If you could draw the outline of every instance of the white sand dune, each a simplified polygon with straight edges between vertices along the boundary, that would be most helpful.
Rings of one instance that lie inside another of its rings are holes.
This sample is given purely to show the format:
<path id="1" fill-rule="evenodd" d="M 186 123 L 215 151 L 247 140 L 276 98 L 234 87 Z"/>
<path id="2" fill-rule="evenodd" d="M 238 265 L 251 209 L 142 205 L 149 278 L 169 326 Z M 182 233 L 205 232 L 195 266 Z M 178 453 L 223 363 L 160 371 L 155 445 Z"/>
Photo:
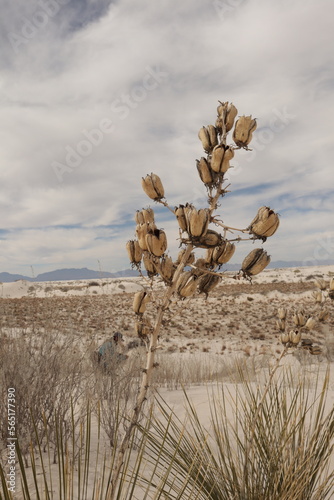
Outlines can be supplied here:
<path id="1" fill-rule="evenodd" d="M 18 298 L 27 296 L 34 297 L 49 297 L 53 295 L 62 297 L 77 295 L 106 295 L 124 293 L 133 293 L 148 285 L 148 280 L 141 277 L 135 277 L 133 278 L 124 278 L 76 280 L 66 281 L 38 282 L 31 282 L 23 280 L 1 284 L 0 296 L 4 298 Z M 298 283 L 310 281 L 314 277 L 314 279 L 321 277 L 328 279 L 334 275 L 334 265 L 330 266 L 319 266 L 292 268 L 282 268 L 265 270 L 257 276 L 253 277 L 253 283 L 262 284 L 279 282 L 294 283 Z M 238 273 L 231 272 L 227 272 L 222 283 L 231 284 L 237 283 L 233 277 Z"/>

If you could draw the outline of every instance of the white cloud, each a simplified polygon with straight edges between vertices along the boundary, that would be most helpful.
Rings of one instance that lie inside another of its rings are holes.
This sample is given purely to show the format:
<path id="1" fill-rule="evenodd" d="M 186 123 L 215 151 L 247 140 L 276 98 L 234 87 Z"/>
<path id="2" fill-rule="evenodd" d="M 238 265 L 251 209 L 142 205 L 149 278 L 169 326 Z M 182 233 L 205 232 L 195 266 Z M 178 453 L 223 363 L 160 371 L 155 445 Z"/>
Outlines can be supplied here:
<path id="1" fill-rule="evenodd" d="M 267 203 L 282 214 L 281 230 L 266 244 L 274 260 L 304 259 L 313 254 L 320 238 L 332 231 L 333 197 L 332 141 L 333 119 L 333 39 L 331 23 L 334 7 L 330 0 L 301 0 L 269 2 L 262 0 L 185 2 L 120 0 L 114 3 L 94 2 L 63 4 L 57 13 L 14 51 L 7 32 L 22 34 L 23 21 L 33 22 L 41 3 L 17 3 L 3 18 L 3 71 L 0 78 L 1 114 L 0 135 L 2 228 L 6 229 L 1 242 L 1 271 L 17 272 L 28 265 L 38 265 L 41 272 L 61 267 L 90 267 L 100 258 L 106 271 L 129 267 L 123 245 L 134 233 L 133 212 L 149 203 L 140 186 L 141 176 L 153 171 L 161 176 L 171 205 L 191 201 L 199 205 L 205 203 L 206 193 L 197 175 L 195 159 L 203 155 L 197 136 L 199 127 L 214 122 L 217 99 L 233 101 L 241 114 L 253 114 L 258 120 L 258 129 L 254 135 L 253 152 L 237 152 L 229 176 L 232 192 L 224 199 L 218 211 L 226 222 L 247 224 L 259 206 Z M 169 227 L 173 224 L 165 217 L 162 223 Z"/>

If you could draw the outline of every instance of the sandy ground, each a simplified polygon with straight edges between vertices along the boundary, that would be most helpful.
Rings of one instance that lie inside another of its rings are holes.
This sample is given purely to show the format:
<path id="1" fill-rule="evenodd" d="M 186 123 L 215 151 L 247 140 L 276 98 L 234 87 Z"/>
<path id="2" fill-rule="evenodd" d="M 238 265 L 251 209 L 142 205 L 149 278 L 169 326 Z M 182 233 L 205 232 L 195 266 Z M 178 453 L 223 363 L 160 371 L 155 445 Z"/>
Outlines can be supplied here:
<path id="1" fill-rule="evenodd" d="M 316 304 L 313 297 L 316 278 L 323 278 L 328 281 L 334 273 L 334 266 L 318 266 L 295 269 L 270 269 L 253 278 L 252 284 L 243 280 L 237 281 L 228 275 L 213 291 L 207 300 L 204 295 L 198 295 L 190 300 L 175 301 L 165 316 L 160 339 L 160 348 L 169 352 L 207 352 L 223 354 L 240 353 L 246 356 L 280 350 L 279 332 L 276 327 L 277 307 L 286 307 L 289 312 L 287 324 L 293 328 L 292 315 L 295 310 L 303 308 L 308 315 L 316 317 L 322 305 Z M 51 325 L 66 334 L 76 333 L 82 335 L 83 341 L 96 340 L 97 344 L 109 337 L 115 331 L 121 331 L 125 337 L 125 343 L 135 339 L 134 324 L 135 316 L 132 310 L 133 293 L 144 288 L 149 289 L 149 282 L 140 277 L 125 279 L 89 280 L 36 283 L 21 281 L 2 284 L 0 290 L 0 328 L 9 331 L 19 330 L 28 332 L 37 327 L 47 328 Z M 332 313 L 325 324 L 319 322 L 310 335 L 315 342 L 323 346 L 324 353 L 332 347 L 334 318 Z M 155 286 L 158 298 L 163 293 L 164 285 L 158 282 Z M 154 304 L 150 304 L 147 312 L 149 318 L 154 319 Z M 332 311 L 334 302 L 329 300 L 323 306 Z"/>
<path id="2" fill-rule="evenodd" d="M 224 359 L 228 365 L 235 357 L 255 367 L 257 373 L 269 373 L 262 368 L 275 361 L 283 349 L 276 324 L 278 307 L 288 308 L 288 326 L 293 328 L 292 314 L 298 309 L 304 309 L 306 314 L 317 319 L 320 310 L 326 308 L 330 312 L 326 322 L 317 321 L 313 330 L 303 332 L 305 336 L 321 347 L 322 355 L 313 356 L 307 352 L 291 353 L 284 361 L 285 365 L 293 366 L 296 370 L 305 365 L 311 374 L 318 368 L 324 373 L 328 363 L 334 363 L 334 302 L 328 299 L 322 304 L 316 304 L 313 295 L 316 278 L 323 278 L 328 282 L 334 274 L 334 266 L 316 266 L 296 269 L 272 269 L 264 271 L 250 283 L 233 279 L 235 273 L 228 275 L 207 299 L 202 295 L 183 302 L 175 301 L 165 316 L 159 342 L 159 357 L 168 361 L 172 371 L 178 365 L 184 367 L 188 360 L 196 359 L 199 367 L 208 363 L 213 367 Z M 134 292 L 150 286 L 144 278 L 122 278 L 124 279 L 88 280 L 35 283 L 22 281 L 0 284 L 0 330 L 7 338 L 20 332 L 28 335 L 51 327 L 65 335 L 81 335 L 83 344 L 93 342 L 98 346 L 115 331 L 121 331 L 125 339 L 125 346 L 137 338 L 134 329 L 135 316 L 132 310 Z M 204 422 L 209 423 L 208 400 L 209 396 L 206 384 L 189 386 L 188 392 Z M 159 388 L 163 396 L 181 418 L 184 413 L 184 403 L 182 391 L 178 385 Z M 328 404 L 330 408 L 334 403 L 334 375 L 332 369 Z M 155 287 L 157 302 L 163 293 L 164 286 L 158 283 Z M 148 316 L 154 317 L 154 303 L 148 306 Z M 129 352 L 130 357 L 136 353 L 134 349 Z"/>

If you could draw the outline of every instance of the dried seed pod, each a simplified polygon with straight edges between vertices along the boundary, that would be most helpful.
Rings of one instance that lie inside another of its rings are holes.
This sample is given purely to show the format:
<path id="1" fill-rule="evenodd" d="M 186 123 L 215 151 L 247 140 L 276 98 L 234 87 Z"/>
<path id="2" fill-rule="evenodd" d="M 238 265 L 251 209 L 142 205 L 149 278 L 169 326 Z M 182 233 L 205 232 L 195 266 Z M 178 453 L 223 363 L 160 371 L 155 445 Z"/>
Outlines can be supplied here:
<path id="1" fill-rule="evenodd" d="M 199 293 L 205 293 L 206 297 L 207 297 L 209 292 L 213 290 L 219 283 L 221 280 L 221 276 L 217 275 L 209 274 L 205 274 L 200 277 L 198 281 L 198 287 Z"/>
<path id="2" fill-rule="evenodd" d="M 161 259 L 160 268 L 160 274 L 162 278 L 167 284 L 171 283 L 176 268 L 171 258 L 172 257 L 165 256 Z"/>
<path id="3" fill-rule="evenodd" d="M 187 224 L 184 209 L 184 205 L 179 205 L 179 207 L 175 207 L 175 208 L 174 212 L 178 222 L 179 226 L 182 231 L 186 231 L 187 229 Z"/>
<path id="4" fill-rule="evenodd" d="M 225 122 L 226 132 L 229 132 L 233 127 L 234 122 L 235 118 L 236 117 L 238 112 L 237 108 L 232 104 L 234 103 L 225 102 L 224 103 L 220 103 L 220 104 L 217 108 L 218 117 L 216 121 L 216 127 L 221 131 L 223 127 L 223 122 L 224 112 L 225 110 Z"/>
<path id="5" fill-rule="evenodd" d="M 211 267 L 215 266 L 215 261 L 214 263 L 213 256 L 214 248 L 208 248 L 205 255 L 205 263 L 209 265 L 209 267 Z"/>
<path id="6" fill-rule="evenodd" d="M 227 240 L 223 240 L 223 242 L 218 246 L 213 249 L 212 257 L 212 261 L 217 264 L 219 265 L 227 263 L 232 257 L 234 255 L 235 251 L 235 245 Z"/>
<path id="7" fill-rule="evenodd" d="M 191 271 L 184 271 L 180 276 L 176 284 L 176 290 L 180 297 L 183 298 L 189 297 L 193 295 L 195 293 L 197 286 L 198 281 L 196 275 L 195 277 Z"/>
<path id="8" fill-rule="evenodd" d="M 205 268 L 205 269 L 207 268 L 207 264 L 206 260 L 202 258 L 198 258 L 195 262 L 194 265 L 199 268 Z"/>
<path id="9" fill-rule="evenodd" d="M 153 209 L 149 207 L 150 208 L 144 209 L 142 211 L 143 218 L 145 223 L 148 223 L 154 225 L 155 220 L 154 219 L 154 211 Z"/>
<path id="10" fill-rule="evenodd" d="M 199 138 L 202 143 L 203 148 L 208 154 L 211 150 L 211 146 L 210 137 L 207 129 L 204 126 L 199 130 L 198 135 Z"/>
<path id="11" fill-rule="evenodd" d="M 133 309 L 136 314 L 142 314 L 144 313 L 146 309 L 146 305 L 150 300 L 150 294 L 144 291 L 140 291 L 136 293 L 135 292 L 133 303 Z"/>
<path id="12" fill-rule="evenodd" d="M 200 258 L 195 261 L 193 266 L 194 266 L 191 271 L 192 274 L 198 277 L 203 276 L 208 268 L 209 267 L 207 262 L 202 258 Z"/>
<path id="13" fill-rule="evenodd" d="M 202 143 L 203 149 L 208 153 L 210 153 L 214 147 L 218 144 L 217 133 L 217 131 L 213 125 L 208 125 L 208 127 L 204 127 L 204 125 L 199 131 L 198 136 Z"/>
<path id="14" fill-rule="evenodd" d="M 318 317 L 319 321 L 321 322 L 325 321 L 328 317 L 329 315 L 329 311 L 327 309 L 323 309 L 319 312 Z"/>
<path id="15" fill-rule="evenodd" d="M 195 260 L 195 256 L 194 252 L 191 252 L 185 264 L 185 266 L 193 264 Z M 181 261 L 186 251 L 185 249 L 179 251 L 177 259 L 175 262 L 176 265 L 178 265 Z"/>
<path id="16" fill-rule="evenodd" d="M 218 144 L 217 130 L 216 130 L 215 126 L 211 125 L 208 125 L 207 128 L 209 135 L 211 146 L 214 147 Z"/>
<path id="17" fill-rule="evenodd" d="M 277 230 L 279 226 L 279 216 L 269 207 L 263 206 L 258 210 L 257 214 L 247 229 L 254 235 L 258 237 L 265 238 L 272 236 Z"/>
<path id="18" fill-rule="evenodd" d="M 138 239 L 138 243 L 142 251 L 147 251 L 146 238 L 147 231 L 146 229 L 146 225 L 142 224 L 140 224 L 136 226 L 136 235 Z"/>
<path id="19" fill-rule="evenodd" d="M 141 320 L 140 321 L 136 321 L 135 326 L 135 331 L 138 337 L 144 340 L 145 340 L 150 333 L 151 333 L 151 327 L 149 323 L 145 321 Z"/>
<path id="20" fill-rule="evenodd" d="M 221 234 L 220 234 L 215 231 L 211 230 L 207 230 L 206 234 L 197 240 L 193 242 L 194 246 L 201 248 L 213 248 L 220 245 L 222 241 L 222 237 Z"/>
<path id="21" fill-rule="evenodd" d="M 138 224 L 136 227 L 136 233 L 138 240 L 139 245 L 140 247 L 143 251 L 147 251 L 148 249 L 146 239 L 147 233 L 148 235 L 149 226 L 145 223 L 141 224 Z"/>
<path id="22" fill-rule="evenodd" d="M 313 343 L 311 339 L 305 338 L 304 337 L 301 341 L 301 347 L 308 349 L 309 349 L 311 345 L 312 346 Z"/>
<path id="23" fill-rule="evenodd" d="M 179 291 L 179 295 L 182 297 L 188 297 L 192 296 L 195 292 L 197 287 L 197 278 L 196 276 L 192 276 L 187 282 Z"/>
<path id="24" fill-rule="evenodd" d="M 300 331 L 296 330 L 291 330 L 289 333 L 289 340 L 292 344 L 297 345 L 301 340 L 301 335 Z"/>
<path id="25" fill-rule="evenodd" d="M 297 313 L 298 316 L 299 326 L 305 326 L 307 321 L 307 317 L 305 315 L 304 311 L 302 310 Z"/>
<path id="26" fill-rule="evenodd" d="M 162 230 L 156 229 L 153 231 L 149 231 L 146 236 L 146 243 L 148 251 L 157 257 L 161 257 L 165 252 L 167 249 L 167 238 L 165 232 Z"/>
<path id="27" fill-rule="evenodd" d="M 311 347 L 310 345 L 309 352 L 313 355 L 318 355 L 322 354 L 322 350 L 320 346 L 316 345 L 312 345 Z"/>
<path id="28" fill-rule="evenodd" d="M 303 310 L 299 310 L 298 312 L 297 310 L 293 316 L 293 320 L 296 326 L 302 327 L 305 326 L 307 319 Z"/>
<path id="29" fill-rule="evenodd" d="M 278 311 L 278 315 L 279 319 L 285 320 L 287 315 L 287 310 L 284 308 L 279 308 Z"/>
<path id="30" fill-rule="evenodd" d="M 249 276 L 253 276 L 259 274 L 270 262 L 270 257 L 268 256 L 266 251 L 260 248 L 258 248 L 251 251 L 245 258 L 242 263 L 242 270 L 245 274 Z"/>
<path id="31" fill-rule="evenodd" d="M 136 265 L 140 263 L 142 258 L 142 250 L 137 240 L 129 240 L 126 245 L 126 248 L 128 253 L 129 259 L 132 264 Z"/>
<path id="32" fill-rule="evenodd" d="M 280 338 L 281 342 L 285 345 L 286 344 L 290 341 L 290 337 L 289 333 L 282 332 L 280 336 Z"/>
<path id="33" fill-rule="evenodd" d="M 142 186 L 145 193 L 152 199 L 156 201 L 158 201 L 164 198 L 164 189 L 161 180 L 157 174 L 151 173 L 152 174 L 147 174 L 145 178 L 142 178 Z"/>
<path id="34" fill-rule="evenodd" d="M 234 153 L 233 149 L 228 146 L 223 145 L 219 145 L 214 148 L 212 154 L 211 163 L 211 167 L 214 172 L 219 173 L 225 173 L 230 167 L 229 161 L 234 157 Z"/>
<path id="35" fill-rule="evenodd" d="M 188 215 L 189 211 L 191 211 L 193 207 L 192 205 L 187 203 L 186 205 L 182 205 L 182 204 L 175 208 L 174 212 L 178 222 L 179 226 L 182 231 L 188 231 Z"/>
<path id="36" fill-rule="evenodd" d="M 311 330 L 316 326 L 316 322 L 314 318 L 313 317 L 309 317 L 306 322 L 305 325 L 305 327 L 309 329 L 310 330 Z"/>
<path id="37" fill-rule="evenodd" d="M 276 325 L 279 330 L 281 331 L 285 331 L 285 325 L 286 327 L 285 321 L 284 319 L 280 319 L 276 321 Z"/>
<path id="38" fill-rule="evenodd" d="M 210 213 L 209 209 L 201 209 L 197 210 L 193 208 L 187 213 L 188 225 L 188 231 L 189 235 L 195 237 L 195 238 L 203 236 L 206 234 L 210 220 Z"/>
<path id="39" fill-rule="evenodd" d="M 250 143 L 252 138 L 252 134 L 255 130 L 257 126 L 255 119 L 252 119 L 252 116 L 241 116 L 237 121 L 233 133 L 233 139 L 237 146 L 241 148 L 247 148 L 248 144 Z"/>
<path id="40" fill-rule="evenodd" d="M 315 286 L 321 290 L 326 290 L 327 286 L 327 282 L 323 279 L 316 279 Z"/>
<path id="41" fill-rule="evenodd" d="M 137 225 L 145 223 L 144 217 L 143 216 L 143 212 L 138 210 L 137 210 L 135 214 L 135 221 Z"/>
<path id="42" fill-rule="evenodd" d="M 190 218 L 193 211 L 196 210 L 194 206 L 192 204 L 186 203 L 186 205 L 184 207 L 184 212 L 186 221 L 187 229 L 188 234 L 190 234 Z"/>
<path id="43" fill-rule="evenodd" d="M 197 169 L 201 180 L 204 184 L 209 186 L 213 184 L 215 181 L 215 174 L 211 168 L 211 167 L 208 161 L 203 157 L 202 156 L 200 160 L 196 160 Z"/>
<path id="44" fill-rule="evenodd" d="M 329 285 L 330 291 L 334 291 L 334 278 L 331 278 Z"/>
<path id="45" fill-rule="evenodd" d="M 317 304 L 318 303 L 322 303 L 323 301 L 323 295 L 321 291 L 319 290 L 320 291 L 316 291 L 312 293 L 313 296 Z"/>
<path id="46" fill-rule="evenodd" d="M 143 257 L 143 263 L 148 275 L 150 278 L 156 275 L 157 274 L 155 265 L 154 260 L 154 256 L 148 252 L 144 252 Z"/>

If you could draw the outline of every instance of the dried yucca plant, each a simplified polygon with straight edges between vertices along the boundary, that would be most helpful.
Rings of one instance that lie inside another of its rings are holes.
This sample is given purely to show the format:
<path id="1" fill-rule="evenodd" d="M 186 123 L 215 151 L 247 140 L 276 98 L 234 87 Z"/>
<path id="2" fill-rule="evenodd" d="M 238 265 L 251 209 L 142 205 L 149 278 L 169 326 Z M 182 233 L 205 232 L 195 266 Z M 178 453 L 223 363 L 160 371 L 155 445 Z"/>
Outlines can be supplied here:
<path id="1" fill-rule="evenodd" d="M 315 284 L 316 289 L 312 294 L 316 305 L 318 309 L 311 314 L 303 308 L 296 309 L 289 316 L 287 308 L 279 308 L 277 312 L 278 318 L 276 322 L 276 326 L 281 333 L 280 338 L 281 342 L 284 346 L 286 351 L 289 349 L 301 349 L 308 352 L 313 355 L 318 355 L 323 354 L 323 350 L 319 344 L 313 342 L 313 340 L 304 335 L 320 329 L 319 323 L 325 322 L 329 315 L 329 310 L 325 307 L 327 302 L 334 299 L 334 280 L 333 278 L 328 282 L 324 279 L 316 279 Z"/>
<path id="2" fill-rule="evenodd" d="M 228 226 L 214 214 L 220 200 L 227 192 L 225 175 L 231 167 L 230 162 L 239 148 L 247 150 L 257 125 L 256 120 L 249 116 L 242 116 L 235 121 L 238 111 L 232 103 L 219 101 L 215 125 L 209 125 L 201 128 L 198 135 L 206 155 L 196 161 L 198 173 L 208 192 L 208 206 L 199 208 L 188 202 L 173 208 L 169 206 L 161 178 L 155 173 L 147 174 L 142 180 L 142 188 L 150 199 L 163 205 L 173 213 L 179 228 L 180 252 L 175 260 L 169 255 L 166 233 L 157 226 L 153 209 L 147 208 L 137 211 L 135 215 L 136 229 L 136 239 L 127 242 L 126 246 L 131 264 L 140 271 L 142 264 L 149 278 L 148 288 L 135 294 L 133 307 L 136 318 L 135 328 L 138 336 L 146 341 L 147 349 L 147 359 L 135 407 L 119 451 L 119 462 L 113 474 L 112 483 L 116 484 L 121 468 L 124 453 L 142 410 L 151 383 L 152 371 L 155 365 L 155 352 L 164 314 L 170 306 L 172 299 L 177 301 L 192 297 L 197 293 L 203 293 L 207 296 L 220 282 L 223 276 L 219 271 L 222 265 L 228 262 L 235 252 L 235 243 L 244 240 L 260 240 L 264 241 L 275 233 L 279 225 L 279 216 L 268 207 L 261 207 L 254 218 L 246 228 L 239 229 Z M 250 279 L 261 272 L 270 263 L 270 258 L 261 246 L 252 250 L 244 260 L 238 277 Z M 153 297 L 152 283 L 156 276 L 167 286 L 162 298 Z M 147 305 L 154 300 L 155 313 L 153 318 L 147 315 Z M 195 254 L 197 249 L 204 249 L 205 253 L 197 259 Z M 231 131 L 234 143 L 228 143 L 228 135 Z"/>

